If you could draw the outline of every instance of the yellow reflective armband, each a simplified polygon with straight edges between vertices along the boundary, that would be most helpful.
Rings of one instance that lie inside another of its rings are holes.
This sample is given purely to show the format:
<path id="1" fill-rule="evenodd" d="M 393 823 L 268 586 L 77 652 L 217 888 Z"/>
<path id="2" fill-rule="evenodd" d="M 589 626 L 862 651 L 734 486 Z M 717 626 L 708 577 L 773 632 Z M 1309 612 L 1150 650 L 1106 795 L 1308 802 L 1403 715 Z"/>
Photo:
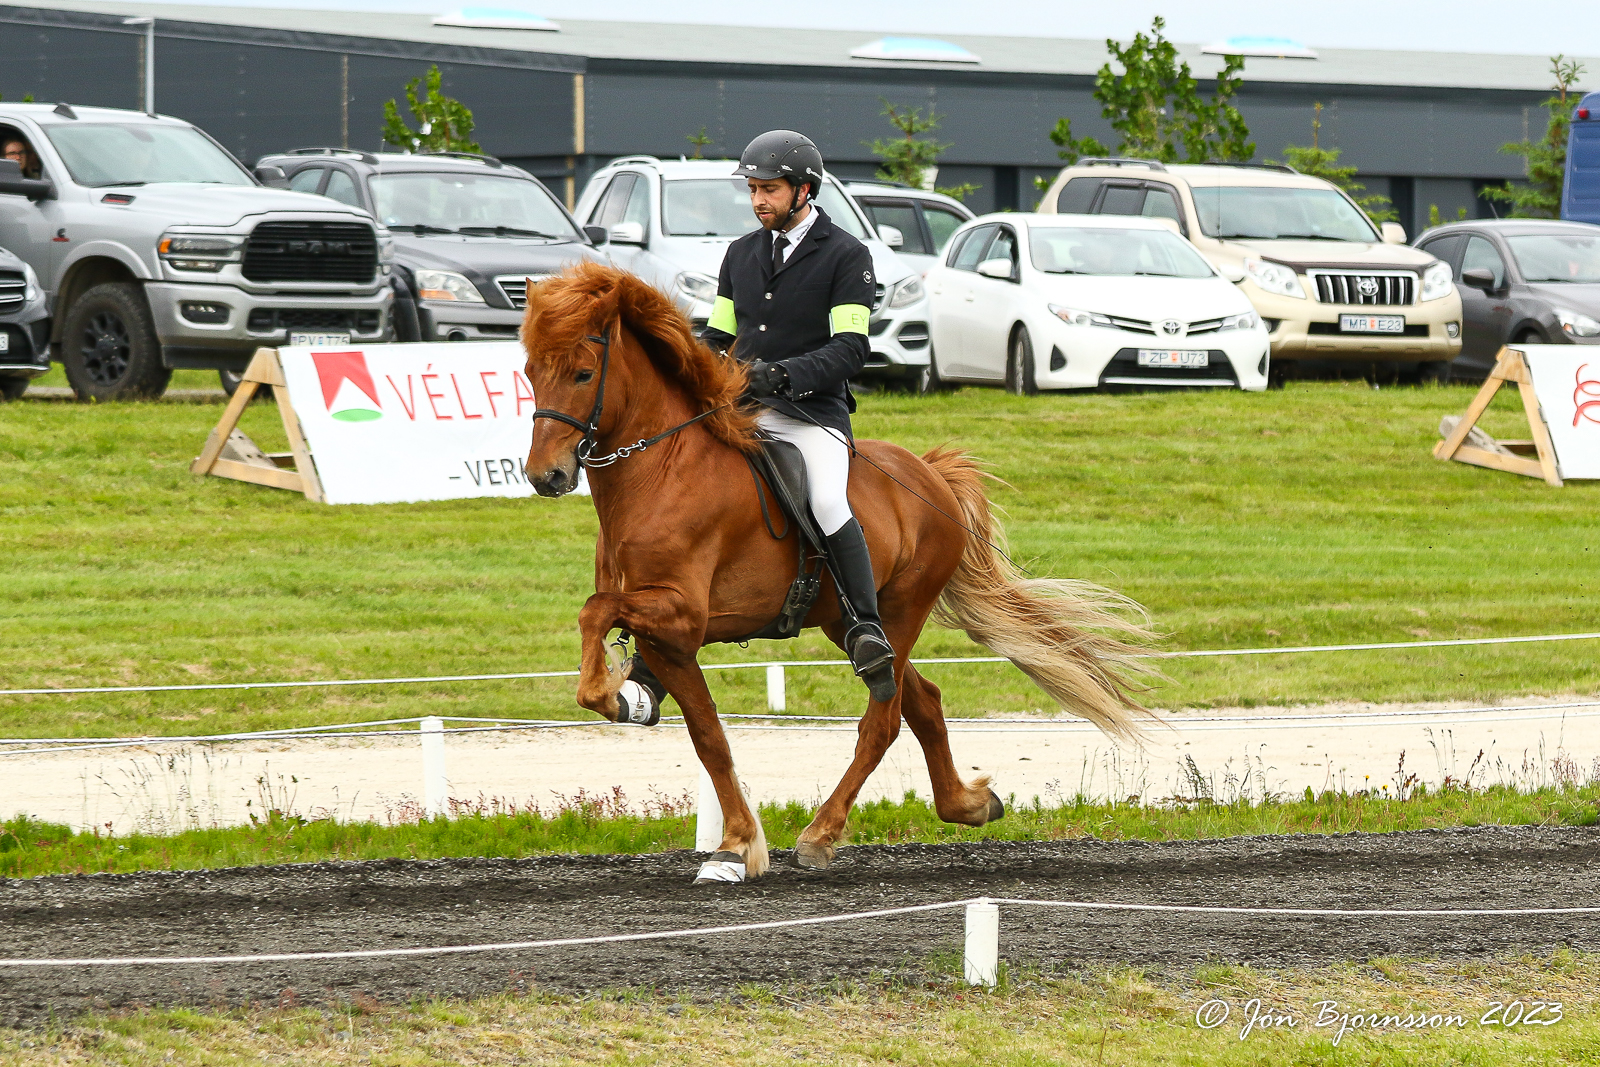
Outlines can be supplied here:
<path id="1" fill-rule="evenodd" d="M 870 309 L 864 305 L 854 304 L 835 305 L 831 310 L 832 334 L 851 333 L 867 334 L 870 314 Z"/>
<path id="2" fill-rule="evenodd" d="M 737 323 L 733 301 L 727 297 L 718 295 L 715 300 L 711 316 L 708 321 L 708 327 L 732 335 L 737 334 Z"/>

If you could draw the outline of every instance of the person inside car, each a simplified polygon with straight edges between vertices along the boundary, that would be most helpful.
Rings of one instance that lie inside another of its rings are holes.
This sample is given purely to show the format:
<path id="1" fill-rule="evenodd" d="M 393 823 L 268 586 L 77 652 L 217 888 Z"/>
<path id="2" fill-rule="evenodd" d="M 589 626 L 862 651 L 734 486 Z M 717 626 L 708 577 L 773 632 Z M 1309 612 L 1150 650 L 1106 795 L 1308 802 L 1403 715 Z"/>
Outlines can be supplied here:
<path id="1" fill-rule="evenodd" d="M 26 139 L 16 135 L 8 135 L 3 137 L 3 154 L 4 158 L 17 162 L 21 170 L 21 176 L 30 179 L 41 178 L 42 168 L 38 157 Z"/>

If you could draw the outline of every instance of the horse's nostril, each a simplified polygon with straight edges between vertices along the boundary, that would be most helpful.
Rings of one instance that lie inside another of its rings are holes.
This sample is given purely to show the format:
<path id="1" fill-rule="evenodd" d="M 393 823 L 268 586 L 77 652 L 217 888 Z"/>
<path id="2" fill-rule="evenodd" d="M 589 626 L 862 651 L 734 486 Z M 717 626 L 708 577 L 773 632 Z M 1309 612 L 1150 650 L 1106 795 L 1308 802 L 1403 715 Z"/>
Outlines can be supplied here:
<path id="1" fill-rule="evenodd" d="M 548 474 L 547 481 L 551 488 L 559 490 L 565 486 L 567 479 L 566 472 L 560 469 L 555 469 Z"/>

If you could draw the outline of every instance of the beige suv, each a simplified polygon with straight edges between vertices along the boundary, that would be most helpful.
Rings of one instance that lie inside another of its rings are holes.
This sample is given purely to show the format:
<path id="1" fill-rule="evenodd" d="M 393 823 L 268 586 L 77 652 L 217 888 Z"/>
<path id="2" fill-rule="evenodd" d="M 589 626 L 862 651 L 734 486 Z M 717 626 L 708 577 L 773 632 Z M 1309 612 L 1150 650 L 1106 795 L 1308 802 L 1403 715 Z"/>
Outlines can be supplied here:
<path id="1" fill-rule="evenodd" d="M 1424 380 L 1447 379 L 1449 364 L 1461 348 L 1461 303 L 1447 265 L 1405 244 L 1404 229 L 1386 222 L 1380 231 L 1342 190 L 1325 181 L 1276 165 L 1167 165 L 1145 160 L 1086 159 L 1063 169 L 1037 208 L 1040 213 L 1121 214 L 1167 219 L 1247 295 L 1268 328 L 1277 381 L 1282 381 L 1283 360 L 1331 360 L 1360 364 L 1406 364 Z"/>

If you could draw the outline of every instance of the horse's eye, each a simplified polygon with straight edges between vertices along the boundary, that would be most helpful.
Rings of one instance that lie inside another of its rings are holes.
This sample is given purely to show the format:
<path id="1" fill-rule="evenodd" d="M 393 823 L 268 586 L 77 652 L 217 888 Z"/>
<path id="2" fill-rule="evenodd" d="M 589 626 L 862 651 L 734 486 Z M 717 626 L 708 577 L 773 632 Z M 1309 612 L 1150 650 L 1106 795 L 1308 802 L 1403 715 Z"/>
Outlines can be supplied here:
<path id="1" fill-rule="evenodd" d="M 591 370 L 583 370 L 577 373 L 575 381 L 579 384 L 586 384 L 594 378 L 594 372 Z"/>

